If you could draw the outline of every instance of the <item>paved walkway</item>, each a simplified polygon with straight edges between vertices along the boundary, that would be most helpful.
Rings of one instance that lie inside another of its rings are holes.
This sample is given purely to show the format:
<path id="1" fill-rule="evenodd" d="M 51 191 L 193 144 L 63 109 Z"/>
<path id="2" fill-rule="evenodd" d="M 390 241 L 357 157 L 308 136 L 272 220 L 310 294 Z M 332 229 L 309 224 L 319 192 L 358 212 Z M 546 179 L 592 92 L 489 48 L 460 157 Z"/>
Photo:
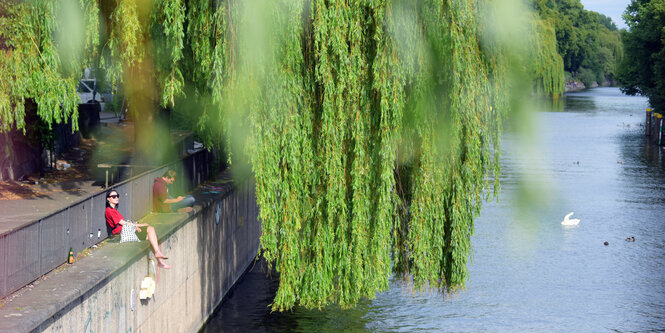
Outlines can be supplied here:
<path id="1" fill-rule="evenodd" d="M 100 111 L 100 122 L 104 124 L 115 124 L 119 123 L 120 118 L 116 116 L 115 112 L 102 111 L 101 113 Z"/>
<path id="2" fill-rule="evenodd" d="M 55 184 L 43 183 L 36 185 L 25 185 L 31 187 L 38 188 L 39 192 L 48 193 L 31 199 L 5 200 L 0 200 L 0 235 L 28 224 L 35 220 L 68 206 L 89 196 L 103 190 L 100 186 L 94 184 L 95 180 L 88 180 L 84 181 L 72 181 Z"/>
<path id="3" fill-rule="evenodd" d="M 35 193 L 31 198 L 27 199 L 5 200 L 0 200 L 0 235 L 23 226 L 31 223 L 35 220 L 53 213 L 104 189 L 93 179 L 88 180 L 79 180 L 56 182 L 51 181 L 47 182 L 38 180 L 38 184 L 30 183 L 24 183 L 22 186 L 25 191 Z M 100 112 L 100 120 L 103 125 L 102 132 L 104 136 L 108 136 L 114 131 L 106 126 L 119 123 L 119 118 L 112 112 Z"/>

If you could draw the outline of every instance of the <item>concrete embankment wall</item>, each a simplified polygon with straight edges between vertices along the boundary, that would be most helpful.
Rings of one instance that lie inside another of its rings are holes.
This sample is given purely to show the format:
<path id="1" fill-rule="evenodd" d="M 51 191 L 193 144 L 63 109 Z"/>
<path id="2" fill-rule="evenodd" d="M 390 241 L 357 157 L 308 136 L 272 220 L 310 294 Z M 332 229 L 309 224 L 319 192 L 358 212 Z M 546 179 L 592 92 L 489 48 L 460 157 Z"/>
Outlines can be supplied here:
<path id="1" fill-rule="evenodd" d="M 172 269 L 156 269 L 156 292 L 149 300 L 139 300 L 139 292 L 143 278 L 151 274 L 154 260 L 147 241 L 124 244 L 109 242 L 61 272 L 55 272 L 0 310 L 0 332 L 19 332 L 23 331 L 54 332 L 193 332 L 198 330 L 233 285 L 253 262 L 259 246 L 260 227 L 257 218 L 257 209 L 252 184 L 248 181 L 233 186 L 229 179 L 211 183 L 216 189 L 202 193 L 193 214 L 151 214 L 140 221 L 155 226 L 163 251 L 169 258 Z"/>

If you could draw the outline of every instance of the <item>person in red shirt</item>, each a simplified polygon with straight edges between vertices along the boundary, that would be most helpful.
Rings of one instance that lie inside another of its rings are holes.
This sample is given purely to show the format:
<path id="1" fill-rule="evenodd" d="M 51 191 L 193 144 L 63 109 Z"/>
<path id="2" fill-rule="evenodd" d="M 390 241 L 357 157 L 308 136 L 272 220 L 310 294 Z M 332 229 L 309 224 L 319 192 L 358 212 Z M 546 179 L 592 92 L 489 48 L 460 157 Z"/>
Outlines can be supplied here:
<path id="1" fill-rule="evenodd" d="M 124 224 L 128 223 L 118 211 L 117 209 L 119 202 L 119 197 L 118 192 L 112 189 L 107 192 L 106 199 L 105 219 L 110 228 L 113 235 L 118 235 L 121 231 Z M 141 232 L 141 227 L 146 227 L 147 236 L 146 238 L 150 243 L 153 249 L 154 254 L 158 262 L 159 267 L 167 269 L 172 268 L 163 260 L 168 259 L 161 251 L 159 247 L 158 241 L 154 227 L 144 223 L 136 223 L 135 228 L 137 232 Z"/>

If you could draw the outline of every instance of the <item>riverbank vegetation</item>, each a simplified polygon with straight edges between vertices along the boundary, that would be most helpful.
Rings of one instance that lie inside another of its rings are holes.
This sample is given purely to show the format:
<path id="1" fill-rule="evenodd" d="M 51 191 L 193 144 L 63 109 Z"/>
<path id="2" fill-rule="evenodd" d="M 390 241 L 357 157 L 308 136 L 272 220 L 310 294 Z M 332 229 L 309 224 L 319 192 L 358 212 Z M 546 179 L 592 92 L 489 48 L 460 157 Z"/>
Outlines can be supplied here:
<path id="1" fill-rule="evenodd" d="M 616 66 L 623 57 L 623 46 L 620 32 L 610 18 L 596 12 L 585 10 L 579 0 L 532 0 L 532 4 L 542 20 L 546 22 L 554 29 L 556 36 L 557 50 L 563 61 L 563 69 L 567 72 L 572 74 L 572 79 L 583 83 L 587 87 L 591 87 L 594 83 L 612 85 L 616 84 Z"/>
<path id="2" fill-rule="evenodd" d="M 631 55 L 626 57 L 619 67 L 618 79 L 623 84 L 622 91 L 627 94 L 632 95 L 640 94 L 648 97 L 651 105 L 656 112 L 665 112 L 665 0 L 633 0 L 627 8 L 624 17 L 630 29 L 621 33 L 624 42 L 626 54 Z"/>
<path id="3" fill-rule="evenodd" d="M 482 201 L 498 188 L 500 136 L 505 113 L 519 109 L 526 92 L 534 88 L 548 96 L 561 93 L 565 59 L 556 54 L 558 32 L 553 18 L 541 18 L 518 1 L 376 0 L 336 1 L 280 1 L 88 0 L 35 0 L 24 2 L 2 2 L 0 29 L 5 57 L 0 64 L 1 119 L 4 127 L 23 126 L 20 110 L 25 99 L 35 99 L 40 106 L 40 117 L 50 122 L 77 117 L 73 104 L 78 76 L 86 67 L 103 68 L 108 82 L 121 90 L 136 128 L 135 152 L 153 158 L 165 143 L 156 124 L 162 110 L 168 110 L 171 121 L 195 131 L 208 147 L 220 147 L 229 151 L 235 169 L 241 172 L 245 155 L 256 180 L 256 195 L 262 223 L 261 253 L 280 273 L 280 284 L 272 308 L 281 311 L 299 305 L 311 308 L 333 303 L 348 307 L 387 288 L 391 274 L 411 282 L 418 288 L 433 288 L 445 292 L 461 289 L 467 279 L 474 219 L 480 211 Z"/>

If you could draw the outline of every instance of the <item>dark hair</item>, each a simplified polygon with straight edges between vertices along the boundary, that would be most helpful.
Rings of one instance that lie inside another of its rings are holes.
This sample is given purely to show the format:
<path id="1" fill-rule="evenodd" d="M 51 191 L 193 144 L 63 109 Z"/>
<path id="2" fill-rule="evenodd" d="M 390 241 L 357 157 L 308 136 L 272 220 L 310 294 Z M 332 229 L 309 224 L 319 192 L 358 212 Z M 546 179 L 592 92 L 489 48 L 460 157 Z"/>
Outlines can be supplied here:
<path id="1" fill-rule="evenodd" d="M 167 178 L 176 178 L 176 172 L 174 170 L 170 169 L 165 172 L 162 177 Z"/>
<path id="2" fill-rule="evenodd" d="M 112 192 L 116 192 L 116 193 L 119 197 L 119 193 L 113 187 L 106 192 L 106 207 L 111 207 L 109 203 L 108 199 L 111 195 Z M 116 204 L 115 208 L 116 210 L 119 204 L 120 203 Z"/>

